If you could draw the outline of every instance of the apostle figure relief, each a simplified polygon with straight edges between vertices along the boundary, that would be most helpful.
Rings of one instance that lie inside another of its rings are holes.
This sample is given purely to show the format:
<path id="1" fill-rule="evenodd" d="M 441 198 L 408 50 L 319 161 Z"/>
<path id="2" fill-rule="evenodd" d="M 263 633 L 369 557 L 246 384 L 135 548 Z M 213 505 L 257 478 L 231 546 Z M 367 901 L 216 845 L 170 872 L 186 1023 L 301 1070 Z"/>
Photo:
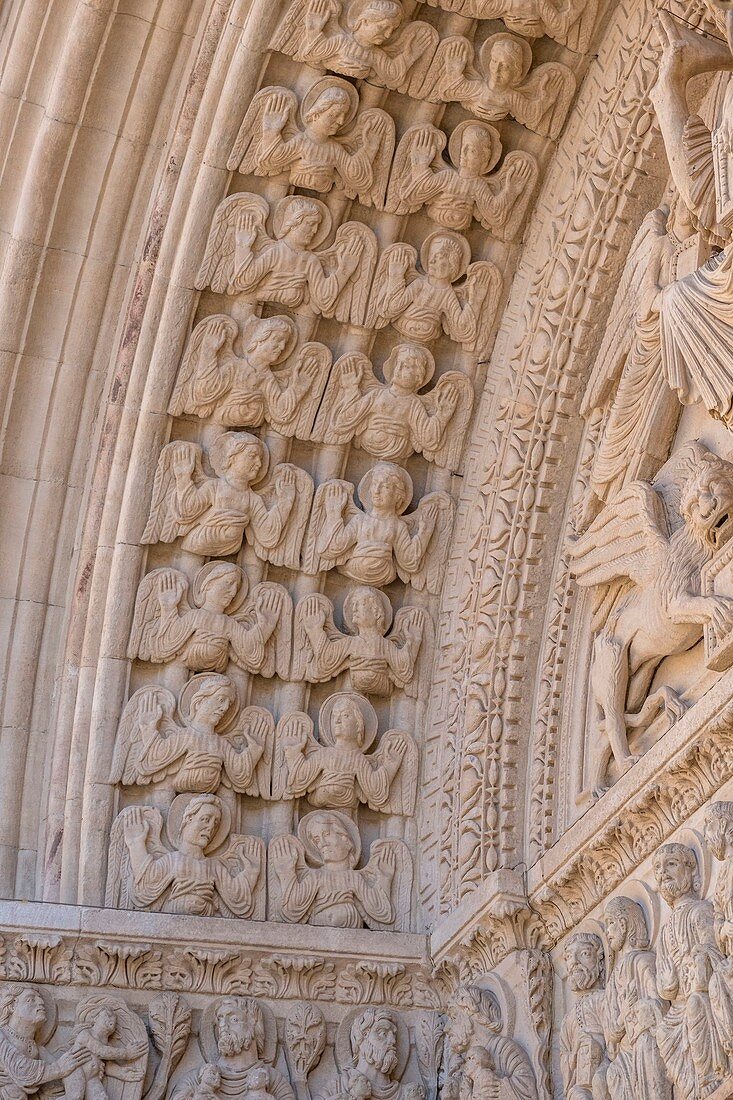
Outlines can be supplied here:
<path id="1" fill-rule="evenodd" d="M 403 336 L 422 343 L 436 341 L 443 331 L 467 351 L 476 352 L 487 344 L 502 288 L 502 278 L 497 266 L 487 261 L 471 262 L 470 246 L 464 237 L 450 230 L 437 230 L 426 237 L 420 249 L 420 270 L 416 251 L 410 244 L 398 243 L 388 246 L 379 257 L 366 325 L 378 329 L 390 324 Z"/>
<path id="2" fill-rule="evenodd" d="M 575 91 L 575 79 L 571 70 L 559 62 L 549 62 L 538 66 L 530 72 L 532 64 L 532 49 L 527 40 L 503 31 L 486 38 L 474 61 L 474 46 L 468 38 L 453 35 L 440 42 L 425 82 L 429 97 L 448 102 L 457 101 L 467 110 L 486 122 L 496 122 L 508 116 L 543 136 L 554 138 L 558 136 Z"/>
<path id="3" fill-rule="evenodd" d="M 359 94 L 352 84 L 335 77 L 325 77 L 316 81 L 303 97 L 300 106 L 294 93 L 283 87 L 268 87 L 255 94 L 246 113 L 228 163 L 230 169 L 262 176 L 287 175 L 292 185 L 320 192 L 328 192 L 333 186 L 350 198 L 358 198 L 362 204 L 382 208 L 394 147 L 394 123 L 387 113 L 379 109 L 359 109 Z"/>
<path id="4" fill-rule="evenodd" d="M 590 786 L 599 794 L 603 789 L 610 754 L 621 774 L 637 761 L 629 748 L 627 730 L 646 728 L 663 708 L 671 724 L 684 711 L 684 704 L 667 685 L 648 695 L 656 671 L 664 657 L 685 652 L 702 639 L 704 623 L 711 622 L 721 634 L 733 619 L 733 600 L 727 597 L 701 595 L 701 570 L 730 536 L 733 526 L 733 466 L 696 443 L 689 443 L 668 462 L 653 483 L 637 480 L 619 491 L 589 527 L 571 546 L 573 569 L 581 587 L 596 588 L 592 629 L 595 633 L 590 681 L 598 728 L 604 739 L 604 750 L 597 753 Z M 663 488 L 663 481 L 672 482 L 672 490 Z"/>
<path id="5" fill-rule="evenodd" d="M 268 853 L 269 895 L 274 920 L 342 928 L 361 928 L 366 924 L 370 929 L 409 931 L 412 881 L 412 860 L 407 846 L 401 840 L 383 839 L 373 841 L 366 866 L 359 868 L 362 844 L 358 829 L 349 816 L 338 811 L 316 810 L 300 820 L 297 836 L 278 836 L 271 840 Z"/>
<path id="6" fill-rule="evenodd" d="M 260 427 L 264 422 L 286 437 L 308 439 L 331 363 L 331 354 L 324 345 L 316 342 L 305 343 L 293 354 L 297 339 L 297 329 L 293 320 L 284 316 L 253 318 L 245 324 L 241 335 L 242 355 L 235 354 L 234 345 L 239 336 L 238 324 L 225 315 L 213 315 L 200 322 L 191 335 L 181 365 L 169 409 L 173 416 L 192 415 L 231 427 Z M 288 365 L 283 364 L 290 356 L 294 360 Z"/>
<path id="7" fill-rule="evenodd" d="M 188 576 L 178 570 L 167 568 L 156 569 L 144 577 L 139 586 L 128 656 L 155 663 L 177 660 L 194 672 L 225 672 L 230 660 L 246 671 L 268 677 L 276 675 L 286 679 L 290 665 L 290 645 L 292 621 L 292 603 L 290 595 L 282 585 L 262 581 L 249 594 L 247 577 L 240 567 L 230 562 L 210 561 L 198 570 L 190 586 Z"/>
<path id="8" fill-rule="evenodd" d="M 259 837 L 231 834 L 231 810 L 227 803 L 213 794 L 180 795 L 173 800 L 165 820 L 158 808 L 131 805 L 120 813 L 113 823 L 110 835 L 106 907 L 127 909 L 148 909 L 176 914 L 206 916 L 223 915 L 263 920 L 265 905 L 265 845 Z M 163 843 L 164 825 L 168 843 Z"/>
<path id="9" fill-rule="evenodd" d="M 499 1005 L 491 991 L 472 986 L 464 985 L 458 987 L 447 1007 L 445 1033 L 447 1048 L 445 1055 L 445 1077 L 441 1095 L 447 1100 L 465 1100 L 478 1096 L 485 1100 L 504 1094 L 520 1100 L 538 1100 L 536 1077 L 528 1056 L 519 1044 L 504 1034 L 504 1023 Z"/>
<path id="10" fill-rule="evenodd" d="M 373 232 L 359 222 L 345 222 L 337 228 L 332 246 L 324 249 L 319 247 L 331 233 L 332 219 L 328 208 L 318 199 L 291 194 L 270 205 L 264 198 L 251 192 L 231 195 L 219 205 L 215 214 L 204 257 L 196 279 L 198 290 L 210 286 L 214 292 L 238 295 L 253 302 L 270 302 L 355 324 L 363 324 L 369 288 L 377 255 L 377 243 Z M 266 228 L 270 219 L 271 231 Z"/>
<path id="11" fill-rule="evenodd" d="M 384 1005 L 353 1010 L 346 1015 L 339 1026 L 335 1043 L 335 1051 L 339 1072 L 338 1100 L 412 1100 L 424 1096 L 424 1089 L 415 1082 L 402 1082 L 410 1052 L 410 1038 L 406 1025 L 396 1012 Z"/>
<path id="12" fill-rule="evenodd" d="M 344 633 L 335 626 L 333 604 L 323 594 L 317 593 L 303 597 L 296 607 L 294 653 L 292 678 L 316 683 L 327 681 L 346 671 L 349 686 L 359 692 L 381 696 L 391 695 L 395 690 L 403 690 L 412 698 L 422 698 L 428 686 L 430 644 L 433 637 L 433 627 L 428 613 L 422 608 L 407 606 L 393 612 L 392 605 L 385 593 L 368 586 L 357 586 L 349 589 L 343 604 Z"/>
<path id="13" fill-rule="evenodd" d="M 224 432 L 210 447 L 208 455 L 213 475 L 204 473 L 202 447 L 179 439 L 162 448 L 155 477 L 149 519 L 142 538 L 142 543 L 172 542 L 181 536 L 183 549 L 205 556 L 225 556 L 237 553 L 246 535 L 259 558 L 297 569 L 303 530 L 307 519 L 313 488 L 309 475 L 294 465 L 282 463 L 275 466 L 266 484 L 256 491 L 252 486 L 261 484 L 267 475 L 269 453 L 265 443 L 248 433 Z"/>
<path id="14" fill-rule="evenodd" d="M 602 939 L 593 933 L 579 932 L 568 937 L 563 954 L 569 987 L 575 995 L 574 1006 L 562 1022 L 559 1039 L 560 1066 L 566 1097 L 570 1100 L 593 1100 L 594 1079 L 605 1063 L 605 1042 L 604 951 Z"/>
<path id="15" fill-rule="evenodd" d="M 447 371 L 428 394 L 420 395 L 418 391 L 431 382 L 435 369 L 435 361 L 429 350 L 419 345 L 401 344 L 395 347 L 381 368 L 386 382 L 380 383 L 368 358 L 360 354 L 342 356 L 334 365 L 312 434 L 313 440 L 336 444 L 351 442 L 383 461 L 403 462 L 417 452 L 440 467 L 456 470 L 460 463 L 464 439 L 473 405 L 473 387 L 466 375 L 457 371 Z"/>
<path id="16" fill-rule="evenodd" d="M 531 154 L 519 151 L 509 152 L 498 170 L 496 166 L 502 154 L 502 146 L 497 129 L 487 123 L 470 121 L 459 123 L 447 141 L 443 132 L 428 124 L 410 127 L 400 141 L 394 161 L 385 208 L 395 214 L 413 213 L 425 205 L 427 216 L 445 228 L 462 231 L 468 230 L 474 217 L 490 234 L 503 241 L 509 241 L 517 235 L 531 199 L 538 174 L 538 163 Z M 447 143 L 450 163 L 441 156 Z"/>
<path id="17" fill-rule="evenodd" d="M 318 741 L 313 735 L 313 723 L 306 714 L 296 713 L 283 717 L 278 724 L 273 785 L 273 797 L 289 799 L 306 797 L 312 806 L 352 812 L 363 802 L 372 809 L 388 814 L 410 815 L 414 814 L 417 784 L 418 752 L 416 743 L 410 735 L 397 730 L 389 730 L 383 734 L 375 751 L 368 753 L 376 738 L 378 726 L 376 713 L 367 700 L 357 693 L 341 692 L 330 695 L 320 708 L 318 723 Z"/>
<path id="18" fill-rule="evenodd" d="M 412 514 L 402 515 L 413 497 L 412 481 L 407 471 L 391 463 L 380 462 L 367 472 L 359 483 L 358 494 L 362 509 L 354 501 L 354 486 L 342 480 L 328 480 L 319 486 L 314 498 L 310 525 L 304 548 L 303 569 L 312 574 L 334 568 L 358 583 L 378 587 L 388 585 L 398 577 L 415 588 L 437 595 L 441 590 L 443 564 L 453 517 L 453 501 L 445 492 L 430 493 L 422 499 Z"/>
<path id="19" fill-rule="evenodd" d="M 127 702 L 120 721 L 109 782 L 130 786 L 155 784 L 174 792 L 215 793 L 221 786 L 256 797 L 269 798 L 274 725 L 271 713 L 260 707 L 240 708 L 236 687 L 228 677 L 215 674 L 200 674 L 192 678 L 181 691 L 178 700 L 165 688 L 149 686 L 138 689 Z"/>
<path id="20" fill-rule="evenodd" d="M 341 73 L 355 79 L 365 79 L 414 97 L 419 96 L 425 73 L 438 42 L 438 32 L 426 22 L 411 20 L 400 30 L 406 17 L 400 0 L 350 0 L 345 5 L 338 0 L 293 0 L 270 44 L 271 48 L 289 55 L 299 62 Z"/>

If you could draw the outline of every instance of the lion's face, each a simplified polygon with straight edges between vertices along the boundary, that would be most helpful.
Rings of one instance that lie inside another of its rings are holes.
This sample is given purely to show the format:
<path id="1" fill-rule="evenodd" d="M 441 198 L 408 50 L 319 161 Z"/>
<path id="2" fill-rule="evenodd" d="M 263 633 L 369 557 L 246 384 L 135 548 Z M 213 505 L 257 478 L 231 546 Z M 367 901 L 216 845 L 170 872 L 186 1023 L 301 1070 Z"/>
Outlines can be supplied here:
<path id="1" fill-rule="evenodd" d="M 699 469 L 687 482 L 681 495 L 680 510 L 687 526 L 699 540 L 715 550 L 727 542 L 733 532 L 733 464 L 712 455 L 706 455 Z"/>

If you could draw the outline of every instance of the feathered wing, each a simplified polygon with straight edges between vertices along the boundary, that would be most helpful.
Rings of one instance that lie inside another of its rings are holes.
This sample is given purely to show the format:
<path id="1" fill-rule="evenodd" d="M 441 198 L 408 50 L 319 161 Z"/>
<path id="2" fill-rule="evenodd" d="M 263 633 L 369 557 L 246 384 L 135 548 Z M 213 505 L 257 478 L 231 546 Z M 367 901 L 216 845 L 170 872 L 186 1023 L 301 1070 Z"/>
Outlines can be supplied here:
<path id="1" fill-rule="evenodd" d="M 417 646 L 411 675 L 403 680 L 398 679 L 393 669 L 391 675 L 397 686 L 403 689 L 409 698 L 425 698 L 425 693 L 429 688 L 429 681 L 433 649 L 434 627 L 429 614 L 424 608 L 406 606 L 397 610 L 388 640 L 402 649 L 412 638 L 417 638 Z"/>
<path id="2" fill-rule="evenodd" d="M 291 658 L 293 614 L 292 598 L 283 585 L 272 582 L 261 582 L 253 588 L 247 606 L 247 611 L 264 607 L 277 614 L 277 623 L 265 646 L 265 662 L 258 674 L 268 678 L 276 675 L 284 680 L 288 679 Z"/>
<path id="3" fill-rule="evenodd" d="M 487 261 L 477 261 L 469 265 L 465 282 L 458 292 L 464 300 L 469 296 L 478 318 L 477 330 L 475 339 L 464 346 L 468 352 L 481 353 L 487 349 L 495 317 L 503 287 L 502 275 L 496 265 Z"/>
<path id="4" fill-rule="evenodd" d="M 258 195 L 250 193 L 238 193 L 227 198 L 220 203 L 215 212 L 203 260 L 197 274 L 195 288 L 203 291 L 208 285 L 216 293 L 233 293 L 236 256 L 236 233 L 239 223 L 245 218 L 251 218 L 256 232 L 254 251 L 258 251 L 260 245 L 269 239 L 266 232 L 266 222 L 269 212 L 269 206 L 266 200 Z"/>
<path id="5" fill-rule="evenodd" d="M 539 66 L 529 74 L 521 86 L 523 97 L 531 102 L 547 103 L 546 109 L 535 125 L 531 125 L 524 117 L 521 121 L 530 128 L 543 135 L 554 139 L 558 136 L 563 124 L 576 89 L 576 81 L 572 70 L 565 65 L 555 62 L 549 62 Z M 557 90 L 551 97 L 548 93 L 548 85 L 550 81 L 557 84 Z"/>
<path id="6" fill-rule="evenodd" d="M 510 182 L 516 168 L 521 167 L 522 171 L 527 173 L 527 178 L 520 189 L 514 188 L 514 193 L 505 210 L 505 217 L 498 224 L 494 208 L 494 202 L 482 191 L 478 192 L 476 200 L 476 216 L 483 226 L 494 236 L 503 241 L 511 241 L 518 233 L 535 190 L 539 171 L 537 160 L 530 154 L 516 150 L 507 154 L 500 167 L 489 176 L 492 192 L 498 196 Z"/>
<path id="7" fill-rule="evenodd" d="M 293 436 L 301 440 L 310 440 L 312 430 L 327 381 L 332 360 L 331 352 L 324 344 L 317 342 L 307 342 L 298 350 L 294 363 L 288 369 L 290 377 L 302 371 L 304 367 L 309 369 L 310 380 L 308 390 L 300 400 L 295 414 L 287 423 L 281 422 L 271 412 L 269 419 L 272 426 L 281 434 L 287 437 Z"/>
<path id="8" fill-rule="evenodd" d="M 149 518 L 141 540 L 143 544 L 154 544 L 158 542 L 172 542 L 178 537 L 187 533 L 196 521 L 184 521 L 180 518 L 177 487 L 173 467 L 178 462 L 184 463 L 191 469 L 193 480 L 198 484 L 205 480 L 202 464 L 202 449 L 197 444 L 180 440 L 168 444 L 162 449 L 155 474 Z"/>
<path id="9" fill-rule="evenodd" d="M 273 36 L 270 43 L 270 49 L 281 52 L 287 55 L 301 60 L 301 49 L 304 38 L 306 12 L 310 6 L 309 0 L 293 0 Z M 342 11 L 342 5 L 336 0 L 331 0 L 329 18 L 323 30 L 323 34 L 340 33 L 338 19 Z"/>
<path id="10" fill-rule="evenodd" d="M 267 911 L 268 919 L 279 921 L 287 920 L 283 913 L 282 892 L 279 875 L 276 870 L 272 854 L 273 844 L 287 848 L 296 858 L 296 872 L 299 878 L 309 870 L 304 847 L 301 841 L 295 836 L 284 835 L 273 838 L 269 845 L 267 863 L 267 892 L 268 900 Z"/>
<path id="11" fill-rule="evenodd" d="M 310 438 L 314 441 L 332 444 L 344 444 L 350 442 L 359 428 L 352 424 L 345 426 L 339 422 L 339 412 L 346 401 L 345 394 L 346 388 L 345 381 L 347 372 L 358 372 L 359 376 L 358 384 L 360 396 L 372 389 L 378 388 L 380 384 L 375 376 L 371 362 L 366 355 L 359 353 L 343 355 L 334 363 Z"/>
<path id="12" fill-rule="evenodd" d="M 436 29 L 423 21 L 411 20 L 388 42 L 381 49 L 391 58 L 407 57 L 409 61 L 408 73 L 404 80 L 384 82 L 389 86 L 415 99 L 425 98 L 422 91 L 424 83 L 440 39 Z"/>
<path id="13" fill-rule="evenodd" d="M 420 566 L 415 572 L 408 574 L 397 565 L 397 570 L 401 580 L 419 591 L 426 590 L 433 595 L 439 595 L 442 587 L 444 568 L 453 523 L 454 503 L 448 494 L 443 492 L 429 493 L 422 498 L 415 511 L 401 518 L 406 522 L 411 536 L 415 534 L 420 516 L 427 505 L 433 502 L 437 505 L 438 513 L 434 528 Z"/>
<path id="14" fill-rule="evenodd" d="M 280 719 L 275 730 L 274 741 L 274 758 L 272 774 L 272 798 L 277 801 L 290 800 L 296 797 L 292 792 L 284 750 L 284 742 L 304 727 L 306 731 L 305 757 L 309 758 L 313 753 L 320 751 L 321 747 L 315 738 L 313 721 L 304 712 L 291 712 Z"/>
<path id="15" fill-rule="evenodd" d="M 243 793 L 251 797 L 257 797 L 269 800 L 272 796 L 272 770 L 275 735 L 274 719 L 268 709 L 258 706 L 248 706 L 240 713 L 235 728 L 226 735 L 233 749 L 237 752 L 243 751 L 249 743 L 248 737 L 263 746 L 263 751 L 255 768 L 251 784 Z"/>
<path id="16" fill-rule="evenodd" d="M 562 14 L 563 7 L 568 10 L 568 15 L 557 28 L 547 27 L 548 34 L 572 50 L 582 54 L 588 50 L 595 27 L 598 10 L 598 0 L 569 0 L 559 6 Z"/>
<path id="17" fill-rule="evenodd" d="M 333 662 L 326 668 L 318 661 L 304 624 L 307 604 L 318 606 L 324 617 L 323 628 L 330 642 L 344 641 L 345 636 L 337 627 L 333 617 L 333 603 L 319 591 L 310 596 L 304 596 L 295 609 L 295 639 L 293 647 L 293 671 L 292 675 L 294 680 L 306 680 L 311 684 L 322 684 L 336 676 L 348 666 L 348 657 Z"/>
<path id="18" fill-rule="evenodd" d="M 434 172 L 446 168 L 441 156 L 447 141 L 446 135 L 432 125 L 424 124 L 410 127 L 406 132 L 398 144 L 391 173 L 385 208 L 388 212 L 396 214 L 414 213 L 439 193 L 441 189 L 440 184 L 431 173 L 431 179 L 416 179 L 413 167 L 413 156 L 418 140 L 424 137 L 430 141 L 431 160 L 429 166 Z"/>
<path id="19" fill-rule="evenodd" d="M 233 834 L 225 851 L 217 857 L 220 863 L 233 875 L 238 875 L 243 868 L 244 860 L 250 865 L 254 864 L 257 868 L 255 883 L 252 893 L 252 910 L 246 919 L 262 921 L 266 919 L 266 881 L 265 870 L 266 852 L 265 843 L 262 838 L 243 834 Z M 220 906 L 224 915 L 237 916 L 227 906 L 225 900 L 220 897 Z"/>
<path id="20" fill-rule="evenodd" d="M 227 391 L 231 384 L 230 372 L 223 367 L 221 357 L 231 358 L 233 354 L 233 344 L 238 334 L 238 327 L 235 321 L 223 313 L 207 317 L 196 326 L 186 346 L 168 411 L 172 416 L 180 416 L 189 413 L 205 419 L 213 414 L 217 402 Z M 219 346 L 212 360 L 207 362 L 203 358 L 203 348 L 204 338 L 215 337 Z"/>
<path id="21" fill-rule="evenodd" d="M 321 484 L 315 491 L 308 530 L 303 549 L 303 572 L 313 575 L 345 563 L 348 559 L 350 552 L 346 552 L 336 561 L 326 563 L 317 548 L 317 542 L 326 520 L 325 498 L 327 487 L 336 485 L 340 487 L 342 499 L 341 515 L 345 524 L 355 515 L 361 514 L 354 501 L 354 487 L 350 482 L 334 479 Z"/>
<path id="22" fill-rule="evenodd" d="M 390 168 L 394 151 L 395 139 L 395 125 L 390 115 L 378 108 L 370 108 L 359 112 L 355 124 L 344 139 L 344 144 L 350 149 L 355 152 L 364 146 L 368 130 L 378 135 L 379 143 L 375 155 L 370 158 L 372 168 L 370 185 L 358 193 L 358 200 L 363 205 L 383 209 Z M 348 186 L 342 180 L 342 187 L 348 195 Z"/>
<path id="23" fill-rule="evenodd" d="M 291 470 L 295 480 L 295 498 L 280 539 L 274 548 L 268 549 L 253 534 L 247 533 L 258 557 L 274 565 L 297 570 L 299 566 L 301 546 L 308 519 L 313 493 L 313 481 L 305 471 L 289 463 L 280 463 L 273 469 L 271 478 L 263 489 L 258 491 L 269 508 L 278 491 L 285 470 Z"/>
<path id="24" fill-rule="evenodd" d="M 367 916 L 365 922 L 371 930 L 410 932 L 412 903 L 413 863 L 409 850 L 403 841 L 391 839 L 380 839 L 373 842 L 370 849 L 370 859 L 364 870 L 373 870 L 385 852 L 391 851 L 394 855 L 396 868 L 391 887 L 390 895 L 395 919 L 389 923 L 376 921 Z"/>
<path id="25" fill-rule="evenodd" d="M 440 41 L 425 77 L 421 91 L 422 98 L 435 102 L 454 99 L 450 89 L 454 82 L 448 74 L 446 58 L 449 54 L 455 55 L 460 61 L 463 73 L 477 79 L 482 79 L 474 67 L 474 51 L 472 43 L 465 37 L 460 35 L 451 35 Z"/>
<path id="26" fill-rule="evenodd" d="M 117 733 L 109 780 L 111 784 L 131 785 L 153 781 L 155 777 L 141 776 L 139 766 L 141 757 L 146 747 L 141 730 L 141 710 L 159 707 L 162 713 L 158 726 L 158 734 L 164 736 L 167 729 L 176 729 L 174 718 L 176 707 L 176 699 L 167 688 L 149 686 L 138 689 L 127 702 L 122 713 Z"/>
<path id="27" fill-rule="evenodd" d="M 647 273 L 659 238 L 666 233 L 666 210 L 660 208 L 654 210 L 644 218 L 632 243 L 604 330 L 603 336 L 583 398 L 579 413 L 588 420 L 595 410 L 603 408 L 612 398 L 633 342 L 637 314 Z"/>
<path id="28" fill-rule="evenodd" d="M 365 323 L 368 328 L 382 328 L 389 324 L 395 315 L 393 307 L 390 302 L 391 290 L 389 278 L 389 270 L 391 263 L 399 266 L 400 272 L 404 271 L 404 283 L 408 284 L 418 277 L 417 262 L 417 252 L 411 245 L 400 242 L 386 247 L 381 254 L 377 265 Z"/>
<path id="29" fill-rule="evenodd" d="M 342 260 L 343 249 L 345 244 L 354 242 L 358 245 L 360 256 L 358 264 L 339 294 L 332 309 L 323 309 L 323 316 L 332 317 L 341 322 L 362 325 L 364 321 L 369 293 L 376 263 L 378 250 L 377 241 L 373 232 L 363 224 L 355 222 L 346 222 L 338 228 L 332 246 L 316 254 L 330 274 L 337 270 Z"/>
<path id="30" fill-rule="evenodd" d="M 663 568 L 669 551 L 668 525 L 662 498 L 647 482 L 639 480 L 631 483 L 617 492 L 583 534 L 569 546 L 573 572 L 580 587 L 590 588 L 609 585 L 616 581 L 631 581 L 640 587 L 653 580 Z"/>
<path id="31" fill-rule="evenodd" d="M 114 909 L 136 909 L 133 891 L 133 875 L 129 852 L 124 836 L 125 825 L 132 815 L 140 812 L 149 829 L 146 841 L 146 847 L 149 854 L 158 859 L 168 854 L 161 840 L 163 821 L 160 811 L 152 807 L 127 807 L 120 812 L 113 823 L 110 832 L 105 906 Z M 149 906 L 152 910 L 158 906 Z"/>
<path id="32" fill-rule="evenodd" d="M 460 466 L 465 436 L 470 420 L 474 398 L 473 386 L 469 378 L 460 371 L 450 371 L 442 375 L 432 390 L 421 398 L 429 413 L 433 416 L 438 406 L 438 399 L 441 393 L 450 387 L 458 391 L 458 399 L 452 416 L 443 435 L 440 446 L 434 450 L 422 449 L 424 457 L 438 466 L 456 472 Z"/>
<path id="33" fill-rule="evenodd" d="M 252 99 L 245 115 L 227 163 L 229 170 L 237 170 L 243 174 L 254 174 L 264 176 L 278 174 L 284 170 L 281 166 L 274 169 L 267 165 L 265 150 L 265 132 L 263 124 L 263 116 L 277 99 L 284 101 L 287 117 L 279 136 L 283 143 L 300 133 L 296 122 L 298 111 L 298 101 L 293 92 L 284 87 L 270 86 L 259 91 Z"/>
<path id="34" fill-rule="evenodd" d="M 186 625 L 180 618 L 185 612 L 190 610 L 188 578 L 181 571 L 169 568 L 159 568 L 143 577 L 137 592 L 133 622 L 128 649 L 128 658 L 158 663 L 173 659 L 193 631 L 193 621 Z M 162 626 L 161 594 L 170 587 L 176 594 L 176 608 L 179 618 L 173 629 L 169 629 L 164 638 Z"/>
<path id="35" fill-rule="evenodd" d="M 390 786 L 387 800 L 379 805 L 371 808 L 387 814 L 410 816 L 415 813 L 418 773 L 419 754 L 417 745 L 413 737 L 401 731 L 392 729 L 385 732 L 381 739 L 372 757 L 383 763 L 387 760 L 391 746 L 398 740 L 407 742 L 407 748 L 403 756 L 401 765 Z"/>

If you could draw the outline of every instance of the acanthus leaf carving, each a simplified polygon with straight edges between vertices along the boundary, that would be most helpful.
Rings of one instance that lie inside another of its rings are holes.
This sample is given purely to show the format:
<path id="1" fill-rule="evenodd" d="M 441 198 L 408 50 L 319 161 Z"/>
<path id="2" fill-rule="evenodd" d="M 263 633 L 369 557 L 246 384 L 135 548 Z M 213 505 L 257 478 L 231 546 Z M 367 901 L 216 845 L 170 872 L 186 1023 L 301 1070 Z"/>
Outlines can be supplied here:
<path id="1" fill-rule="evenodd" d="M 257 993 L 279 999 L 301 998 L 307 1000 L 328 998 L 335 987 L 337 979 L 335 964 L 321 957 L 310 955 L 294 955 L 274 954 L 269 957 L 261 960 L 254 976 L 254 988 Z"/>
<path id="2" fill-rule="evenodd" d="M 336 998 L 347 1003 L 355 1004 L 366 1003 L 386 1003 L 402 1006 L 412 1006 L 414 999 L 411 979 L 404 964 L 360 961 L 348 964 L 340 974 L 336 991 Z"/>

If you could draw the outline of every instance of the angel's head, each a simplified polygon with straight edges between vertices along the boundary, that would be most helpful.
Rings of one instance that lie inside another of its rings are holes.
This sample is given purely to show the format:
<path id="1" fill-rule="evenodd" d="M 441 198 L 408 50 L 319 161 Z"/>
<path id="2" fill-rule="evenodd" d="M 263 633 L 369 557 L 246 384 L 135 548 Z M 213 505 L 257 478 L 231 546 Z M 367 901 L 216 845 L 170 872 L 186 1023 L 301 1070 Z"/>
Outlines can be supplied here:
<path id="1" fill-rule="evenodd" d="M 412 481 L 408 472 L 392 463 L 379 462 L 362 479 L 358 488 L 359 496 L 367 511 L 376 515 L 385 517 L 401 515 L 412 499 L 413 489 Z"/>
<path id="2" fill-rule="evenodd" d="M 404 14 L 401 4 L 396 0 L 358 0 L 349 7 L 348 19 L 354 39 L 362 46 L 380 46 L 388 41 L 402 22 Z"/>
<path id="3" fill-rule="evenodd" d="M 429 350 L 419 345 L 411 344 L 401 344 L 396 346 L 383 366 L 383 370 L 385 377 L 395 391 L 411 394 L 416 392 L 429 381 L 435 371 L 435 361 Z"/>
<path id="4" fill-rule="evenodd" d="M 291 350 L 297 338 L 297 330 L 292 319 L 284 316 L 274 316 L 257 321 L 245 343 L 245 357 L 256 366 L 272 366 L 282 361 Z"/>
<path id="5" fill-rule="evenodd" d="M 224 562 L 217 562 L 204 567 L 203 574 L 197 584 L 195 596 L 197 604 L 204 609 L 219 613 L 225 613 L 239 593 L 243 582 L 243 576 L 241 568 L 234 563 Z"/>
<path id="6" fill-rule="evenodd" d="M 733 465 L 707 451 L 701 458 L 695 471 L 685 484 L 680 497 L 680 512 L 688 528 L 695 538 L 710 550 L 715 550 L 727 542 L 733 528 Z"/>
<path id="7" fill-rule="evenodd" d="M 343 693 L 333 704 L 330 714 L 330 729 L 332 741 L 335 747 L 361 749 L 364 742 L 365 727 L 360 708 L 355 699 L 351 698 L 347 693 Z"/>
<path id="8" fill-rule="evenodd" d="M 465 270 L 464 248 L 458 235 L 449 231 L 435 233 L 429 243 L 427 251 L 426 267 L 427 273 L 432 279 L 444 284 L 451 283 L 461 277 Z"/>
<path id="9" fill-rule="evenodd" d="M 711 805 L 706 812 L 704 827 L 704 836 L 708 847 L 715 858 L 722 861 L 733 848 L 733 801 L 719 801 Z"/>
<path id="10" fill-rule="evenodd" d="M 188 804 L 182 816 L 178 840 L 179 847 L 184 845 L 203 852 L 211 843 L 220 826 L 222 819 L 222 810 L 220 800 L 215 795 L 203 794 L 194 796 Z"/>
<path id="11" fill-rule="evenodd" d="M 319 137 L 329 137 L 335 135 L 346 122 L 351 112 L 352 106 L 351 96 L 344 86 L 331 84 L 318 94 L 314 101 L 303 114 L 303 120 L 310 131 Z"/>
<path id="12" fill-rule="evenodd" d="M 226 675 L 210 674 L 199 678 L 187 701 L 188 705 L 188 724 L 195 729 L 209 733 L 214 732 L 223 719 L 237 703 L 237 695 L 234 683 Z"/>
<path id="13" fill-rule="evenodd" d="M 344 602 L 343 614 L 346 625 L 352 633 L 360 634 L 364 631 L 374 631 L 381 636 L 385 635 L 392 621 L 392 609 L 391 604 L 386 594 L 374 588 L 367 586 L 359 586 L 350 590 Z"/>
<path id="14" fill-rule="evenodd" d="M 267 468 L 267 452 L 264 444 L 254 436 L 245 432 L 225 432 L 217 438 L 210 448 L 209 456 L 212 467 L 218 476 L 226 479 L 229 483 L 238 488 L 247 489 L 262 478 Z"/>
<path id="15" fill-rule="evenodd" d="M 288 204 L 281 217 L 278 236 L 298 248 L 306 248 L 311 244 L 321 228 L 323 215 L 320 206 L 316 201 L 300 196 L 294 196 Z"/>
<path id="16" fill-rule="evenodd" d="M 527 50 L 531 61 L 531 48 L 514 35 L 504 33 L 500 33 L 487 40 L 481 55 L 486 80 L 490 90 L 502 92 L 510 90 L 518 86 L 523 80 L 527 70 Z"/>
<path id="17" fill-rule="evenodd" d="M 344 815 L 336 811 L 314 811 L 302 819 L 299 834 L 308 852 L 316 861 L 324 866 L 336 869 L 354 869 L 358 861 L 360 848 L 353 835 L 355 827 Z"/>
<path id="18" fill-rule="evenodd" d="M 460 141 L 458 153 L 458 167 L 462 175 L 471 178 L 476 178 L 484 175 L 493 167 L 498 158 L 497 144 L 501 148 L 496 130 L 485 123 L 472 121 L 464 124 L 460 134 Z"/>

